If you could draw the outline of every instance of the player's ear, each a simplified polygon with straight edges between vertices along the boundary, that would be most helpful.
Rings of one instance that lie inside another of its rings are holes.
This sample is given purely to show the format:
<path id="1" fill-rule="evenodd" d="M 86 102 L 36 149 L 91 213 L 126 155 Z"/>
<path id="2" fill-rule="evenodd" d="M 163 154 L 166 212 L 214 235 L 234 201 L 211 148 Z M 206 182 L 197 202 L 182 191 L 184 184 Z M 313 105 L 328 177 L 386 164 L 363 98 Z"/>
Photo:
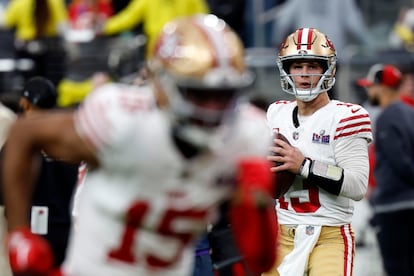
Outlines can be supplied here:
<path id="1" fill-rule="evenodd" d="M 19 101 L 19 106 L 24 113 L 25 113 L 30 110 L 32 109 L 32 105 L 28 99 L 23 97 L 21 97 Z"/>

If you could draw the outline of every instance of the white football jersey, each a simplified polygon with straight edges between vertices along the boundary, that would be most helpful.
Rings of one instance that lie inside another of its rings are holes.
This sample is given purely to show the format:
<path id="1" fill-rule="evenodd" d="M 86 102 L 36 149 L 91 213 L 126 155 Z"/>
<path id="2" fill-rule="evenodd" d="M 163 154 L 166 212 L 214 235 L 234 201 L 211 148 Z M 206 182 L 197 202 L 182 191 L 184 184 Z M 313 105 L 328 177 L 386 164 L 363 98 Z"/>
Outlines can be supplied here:
<path id="1" fill-rule="evenodd" d="M 146 98 L 149 88 L 140 88 L 143 92 L 127 86 L 112 84 L 103 87 L 89 96 L 75 115 L 75 126 L 80 136 L 90 141 L 97 150 L 100 168 L 88 172 L 78 204 L 78 214 L 75 228 L 71 237 L 67 258 L 64 263 L 63 270 L 65 276 L 108 275 L 112 276 L 163 275 L 190 275 L 193 267 L 194 250 L 193 246 L 196 239 L 206 228 L 206 224 L 213 219 L 218 204 L 229 196 L 235 185 L 234 175 L 239 159 L 259 156 L 266 157 L 271 140 L 264 112 L 250 105 L 241 106 L 231 125 L 225 125 L 220 128 L 214 140 L 211 150 L 191 159 L 184 158 L 173 142 L 170 121 L 167 114 L 156 107 L 154 101 Z"/>
<path id="2" fill-rule="evenodd" d="M 335 147 L 340 139 L 355 139 L 355 136 L 372 141 L 371 123 L 367 111 L 361 106 L 342 102 L 332 99 L 328 104 L 317 111 L 296 127 L 294 121 L 293 110 L 297 106 L 296 101 L 278 101 L 269 106 L 267 113 L 269 127 L 275 132 L 279 132 L 287 138 L 292 146 L 297 147 L 304 156 L 332 165 L 337 165 L 335 154 Z M 297 176 L 293 184 L 285 195 L 278 200 L 276 206 L 279 223 L 291 225 L 303 224 L 336 226 L 346 224 L 351 222 L 353 210 L 353 200 L 342 196 L 336 196 L 329 193 L 299 176 Z"/>
<path id="3" fill-rule="evenodd" d="M 10 126 L 14 123 L 17 118 L 17 115 L 10 109 L 1 103 L 0 104 L 0 149 L 2 148 L 7 138 L 8 133 Z"/>

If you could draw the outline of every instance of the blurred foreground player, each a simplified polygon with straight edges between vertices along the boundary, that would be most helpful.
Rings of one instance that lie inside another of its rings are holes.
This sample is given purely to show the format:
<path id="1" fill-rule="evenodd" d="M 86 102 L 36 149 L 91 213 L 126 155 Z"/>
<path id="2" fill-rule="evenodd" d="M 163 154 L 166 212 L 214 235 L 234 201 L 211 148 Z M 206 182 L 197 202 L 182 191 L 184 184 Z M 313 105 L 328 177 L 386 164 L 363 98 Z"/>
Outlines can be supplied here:
<path id="1" fill-rule="evenodd" d="M 296 101 L 279 101 L 270 105 L 267 112 L 269 124 L 273 131 L 282 134 L 287 140 L 275 139 L 274 154 L 269 159 L 280 164 L 271 168 L 277 174 L 289 172 L 297 176 L 289 183 L 277 183 L 281 185 L 291 185 L 287 191 L 279 197 L 276 203 L 280 234 L 276 265 L 266 275 L 300 276 L 305 274 L 310 276 L 333 275 L 352 275 L 355 244 L 351 224 L 354 201 L 362 200 L 367 190 L 369 168 L 368 155 L 368 145 L 372 138 L 370 117 L 364 108 L 358 105 L 329 99 L 328 92 L 335 83 L 336 62 L 337 58 L 335 49 L 331 41 L 319 30 L 311 28 L 302 28 L 289 35 L 281 46 L 277 60 L 283 91 L 295 96 Z"/>
<path id="2" fill-rule="evenodd" d="M 44 240 L 30 233 L 26 216 L 29 205 L 35 167 L 31 160 L 40 148 L 51 156 L 62 156 L 72 161 L 86 161 L 89 169 L 79 201 L 79 211 L 67 255 L 60 273 L 66 276 L 105 275 L 115 276 L 160 275 L 190 275 L 193 267 L 194 247 L 198 237 L 203 234 L 207 224 L 213 220 L 219 204 L 230 199 L 229 219 L 233 227 L 235 238 L 249 268 L 255 275 L 270 268 L 275 258 L 277 224 L 270 197 L 272 186 L 272 176 L 266 156 L 271 141 L 263 114 L 252 106 L 242 102 L 243 89 L 252 83 L 252 77 L 243 64 L 243 48 L 238 37 L 223 21 L 212 15 L 206 15 L 175 20 L 166 25 L 157 44 L 153 59 L 149 60 L 150 77 L 148 86 L 138 88 L 119 84 L 108 84 L 91 93 L 77 111 L 54 112 L 30 119 L 21 118 L 12 127 L 5 153 L 4 182 L 6 206 L 10 212 L 8 249 L 14 271 L 33 271 L 47 275 L 49 266 L 43 265 L 50 256 L 50 250 Z M 158 94 L 159 107 L 145 97 L 148 91 Z"/>

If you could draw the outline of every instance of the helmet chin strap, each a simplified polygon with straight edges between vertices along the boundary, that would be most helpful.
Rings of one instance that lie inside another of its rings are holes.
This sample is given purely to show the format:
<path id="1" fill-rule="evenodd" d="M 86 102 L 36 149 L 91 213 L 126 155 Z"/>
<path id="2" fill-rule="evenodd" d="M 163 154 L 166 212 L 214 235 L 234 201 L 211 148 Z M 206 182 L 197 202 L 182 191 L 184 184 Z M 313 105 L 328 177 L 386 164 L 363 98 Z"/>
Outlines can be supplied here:
<path id="1" fill-rule="evenodd" d="M 198 125 L 193 123 L 189 118 L 179 117 L 175 112 L 170 115 L 173 122 L 173 132 L 175 137 L 181 140 L 190 145 L 194 148 L 199 152 L 204 151 L 216 150 L 225 146 L 228 135 L 231 131 L 229 127 L 229 121 L 233 120 L 235 115 L 233 112 L 229 112 L 222 120 L 222 121 L 219 125 L 210 127 Z"/>
<path id="2" fill-rule="evenodd" d="M 209 151 L 223 147 L 224 143 L 225 136 L 220 135 L 220 127 L 216 128 L 205 128 L 197 126 L 190 124 L 183 124 L 177 123 L 174 127 L 173 131 L 175 138 L 180 140 L 189 145 L 198 152 Z"/>
<path id="3" fill-rule="evenodd" d="M 313 100 L 321 93 L 325 92 L 329 90 L 324 87 L 323 84 L 325 80 L 325 76 L 322 76 L 317 85 L 309 90 L 297 89 L 295 87 L 292 80 L 292 88 L 296 99 L 300 100 L 304 102 L 309 102 Z M 332 86 L 335 82 L 335 79 L 333 79 Z"/>
<path id="4" fill-rule="evenodd" d="M 206 148 L 199 146 L 198 146 L 191 142 L 189 138 L 184 132 L 182 128 L 182 125 L 175 125 L 172 130 L 172 136 L 174 141 L 176 145 L 183 155 L 187 158 L 192 158 L 196 156 Z"/>
<path id="5" fill-rule="evenodd" d="M 191 124 L 180 124 L 176 126 L 176 135 L 183 140 L 187 141 L 193 145 L 198 148 L 203 148 L 207 146 L 213 133 L 212 131 L 209 131 L 200 127 L 195 126 Z"/>
<path id="6" fill-rule="evenodd" d="M 295 91 L 295 95 L 296 99 L 300 100 L 304 102 L 309 102 L 315 99 L 320 93 L 320 91 L 317 92 L 319 93 L 311 93 L 311 90 L 302 90 L 296 89 Z M 319 90 L 321 89 L 316 89 Z"/>

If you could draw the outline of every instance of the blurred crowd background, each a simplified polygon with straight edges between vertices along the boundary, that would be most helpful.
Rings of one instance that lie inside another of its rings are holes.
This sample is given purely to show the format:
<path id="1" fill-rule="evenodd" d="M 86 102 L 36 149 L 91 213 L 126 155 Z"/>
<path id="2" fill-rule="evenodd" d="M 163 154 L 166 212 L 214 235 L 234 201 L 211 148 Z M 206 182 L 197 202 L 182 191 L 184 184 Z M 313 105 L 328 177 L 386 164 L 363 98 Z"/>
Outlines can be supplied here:
<path id="1" fill-rule="evenodd" d="M 396 0 L 391 2 L 382 0 L 206 0 L 207 12 L 213 13 L 226 20 L 240 35 L 245 43 L 247 64 L 256 72 L 256 81 L 251 94 L 265 104 L 276 99 L 287 98 L 280 90 L 278 71 L 275 64 L 277 50 L 282 38 L 297 28 L 305 25 L 319 28 L 331 38 L 338 52 L 339 59 L 338 64 L 337 83 L 332 96 L 344 101 L 363 103 L 366 99 L 365 92 L 355 85 L 355 80 L 363 76 L 372 64 L 380 62 L 396 64 L 409 78 L 414 70 L 413 62 L 414 40 L 414 5 L 412 0 Z M 54 0 L 65 4 L 66 12 L 62 25 L 66 25 L 56 35 L 61 38 L 63 53 L 60 49 L 51 55 L 27 56 L 19 54 L 19 39 L 18 26 L 11 26 L 7 19 L 7 15 L 11 2 L 20 1 L 30 5 L 43 0 L 2 0 L 0 4 L 0 90 L 1 99 L 7 99 L 21 89 L 28 78 L 34 75 L 43 74 L 54 82 L 58 89 L 59 96 L 58 101 L 59 105 L 65 107 L 78 104 L 93 87 L 109 80 L 127 80 L 143 66 L 148 42 L 148 32 L 145 26 L 152 24 L 144 14 L 137 15 L 137 20 L 130 20 L 134 17 L 133 6 L 140 2 L 163 6 L 162 0 L 157 4 L 144 0 L 121 1 L 99 0 L 74 0 L 70 1 Z M 47 68 L 40 72 L 33 62 L 38 63 L 37 59 L 44 59 Z M 114 17 L 118 17 L 117 22 L 108 23 Z M 130 22 L 124 23 L 126 16 Z"/>

